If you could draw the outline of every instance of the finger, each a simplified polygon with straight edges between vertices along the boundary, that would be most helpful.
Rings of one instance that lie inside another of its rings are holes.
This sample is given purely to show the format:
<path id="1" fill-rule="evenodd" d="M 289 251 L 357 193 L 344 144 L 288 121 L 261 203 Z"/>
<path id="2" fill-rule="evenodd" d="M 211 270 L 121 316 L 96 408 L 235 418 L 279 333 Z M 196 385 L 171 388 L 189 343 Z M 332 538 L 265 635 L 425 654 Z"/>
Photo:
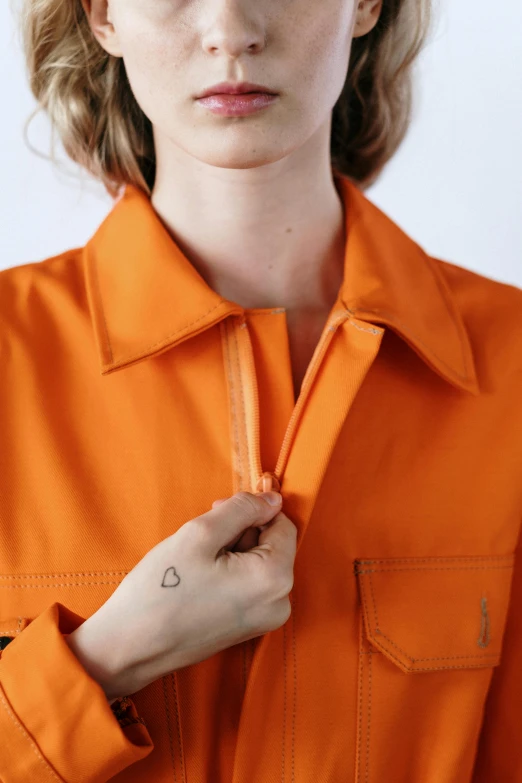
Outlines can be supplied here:
<path id="1" fill-rule="evenodd" d="M 221 498 L 221 499 L 214 500 L 212 504 L 212 508 L 221 504 L 227 500 L 229 498 Z M 257 524 L 256 526 L 260 532 L 261 531 L 263 530 L 271 523 L 265 523 L 263 524 Z M 256 539 L 256 544 L 257 542 L 257 537 Z"/>
<path id="2" fill-rule="evenodd" d="M 212 549 L 214 557 L 225 546 L 238 539 L 245 529 L 250 527 L 269 522 L 278 512 L 282 503 L 282 498 L 279 493 L 275 493 L 278 498 L 278 505 L 272 506 L 260 495 L 244 491 L 240 491 L 218 504 L 213 505 L 212 510 L 197 517 L 195 521 L 206 528 L 208 547 Z"/>
<path id="3" fill-rule="evenodd" d="M 264 547 L 268 546 L 269 550 L 273 553 L 273 557 L 281 557 L 283 562 L 295 559 L 297 544 L 297 527 L 284 512 L 279 512 L 268 526 L 264 529 L 260 531 L 259 540 L 259 546 Z"/>
<path id="4" fill-rule="evenodd" d="M 246 552 L 258 545 L 259 533 L 259 528 L 251 527 L 244 531 L 240 538 L 231 549 L 235 552 Z"/>

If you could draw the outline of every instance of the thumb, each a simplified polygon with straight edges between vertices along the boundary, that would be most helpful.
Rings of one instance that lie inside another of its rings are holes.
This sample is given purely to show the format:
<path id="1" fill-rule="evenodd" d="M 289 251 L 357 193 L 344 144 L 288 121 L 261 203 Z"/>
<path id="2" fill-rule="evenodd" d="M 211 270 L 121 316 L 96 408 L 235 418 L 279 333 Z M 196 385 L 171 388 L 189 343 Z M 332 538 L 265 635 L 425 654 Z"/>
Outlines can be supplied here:
<path id="1" fill-rule="evenodd" d="M 214 556 L 225 547 L 229 546 L 235 542 L 248 527 L 267 525 L 280 510 L 282 503 L 281 493 L 263 493 L 255 494 L 241 490 L 228 498 L 215 501 L 212 505 L 212 510 L 197 517 L 210 531 L 208 541 Z M 264 498 L 267 494 L 275 496 L 278 501 L 276 505 L 271 505 Z"/>

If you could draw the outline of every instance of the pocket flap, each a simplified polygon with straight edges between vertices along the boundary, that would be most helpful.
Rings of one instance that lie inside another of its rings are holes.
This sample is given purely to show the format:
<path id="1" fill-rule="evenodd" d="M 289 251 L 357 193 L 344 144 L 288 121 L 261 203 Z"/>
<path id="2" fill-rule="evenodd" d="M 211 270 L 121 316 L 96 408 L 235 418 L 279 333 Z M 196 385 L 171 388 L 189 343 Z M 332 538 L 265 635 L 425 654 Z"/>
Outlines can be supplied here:
<path id="1" fill-rule="evenodd" d="M 495 666 L 500 662 L 502 641 L 508 610 L 515 554 L 503 556 L 431 557 L 392 558 L 373 560 L 355 560 L 355 573 L 357 577 L 367 639 L 405 672 Z"/>

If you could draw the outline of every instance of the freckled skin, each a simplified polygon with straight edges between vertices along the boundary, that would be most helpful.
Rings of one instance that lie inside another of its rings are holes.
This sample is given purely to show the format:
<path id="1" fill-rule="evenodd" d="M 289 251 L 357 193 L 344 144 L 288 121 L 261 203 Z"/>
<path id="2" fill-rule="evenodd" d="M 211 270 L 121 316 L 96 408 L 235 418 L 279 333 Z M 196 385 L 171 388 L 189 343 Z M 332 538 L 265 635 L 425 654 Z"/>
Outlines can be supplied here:
<path id="1" fill-rule="evenodd" d="M 330 309 L 334 303 L 342 280 L 345 242 L 343 206 L 333 180 L 330 162 L 331 115 L 345 85 L 353 39 L 367 34 L 377 24 L 383 0 L 179 0 L 82 0 L 98 43 L 114 56 L 123 58 L 133 96 L 152 124 L 157 166 L 150 202 L 188 260 L 214 291 L 246 308 L 284 307 L 287 311 L 295 388 L 297 392 Z M 221 81 L 260 83 L 279 94 L 276 101 L 260 111 L 246 116 L 226 117 L 214 114 L 197 102 L 197 94 Z"/>
<path id="2" fill-rule="evenodd" d="M 155 127 L 156 141 L 163 149 L 171 140 L 188 154 L 214 166 L 245 168 L 262 165 L 299 147 L 324 124 L 343 87 L 347 72 L 356 7 L 354 0 L 299 0 L 252 0 L 240 2 L 205 0 L 113 0 L 109 4 L 109 15 L 116 31 L 105 39 L 106 48 L 116 55 L 123 56 L 129 81 L 138 102 Z M 230 118 L 218 117 L 201 109 L 194 113 L 193 95 L 221 80 L 239 80 L 243 78 L 265 84 L 286 94 L 285 100 L 256 116 Z"/>
<path id="3" fill-rule="evenodd" d="M 133 95 L 153 127 L 157 169 L 150 201 L 192 264 L 215 291 L 245 307 L 278 306 L 329 310 L 336 293 L 337 278 L 324 267 L 338 267 L 341 243 L 334 241 L 343 222 L 341 202 L 332 180 L 329 154 L 332 112 L 345 84 L 353 39 L 367 34 L 378 22 L 383 0 L 180 0 L 82 0 L 93 32 L 101 46 L 111 55 L 122 58 Z M 269 107 L 248 116 L 226 117 L 213 114 L 195 101 L 196 94 L 221 81 L 261 83 L 280 95 Z M 334 285 L 326 291 L 320 282 L 329 275 Z M 267 271 L 267 260 L 273 262 L 273 269 Z"/>

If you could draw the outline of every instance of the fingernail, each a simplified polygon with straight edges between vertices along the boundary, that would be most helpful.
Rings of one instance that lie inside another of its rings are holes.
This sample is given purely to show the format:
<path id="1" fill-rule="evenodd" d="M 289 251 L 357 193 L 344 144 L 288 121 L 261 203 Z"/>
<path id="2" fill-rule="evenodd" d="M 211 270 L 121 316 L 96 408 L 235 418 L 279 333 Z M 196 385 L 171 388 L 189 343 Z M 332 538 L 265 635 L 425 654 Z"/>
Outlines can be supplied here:
<path id="1" fill-rule="evenodd" d="M 277 492 L 270 491 L 266 492 L 260 493 L 260 497 L 262 498 L 271 505 L 275 506 L 280 504 L 282 502 L 282 498 L 281 494 Z"/>

